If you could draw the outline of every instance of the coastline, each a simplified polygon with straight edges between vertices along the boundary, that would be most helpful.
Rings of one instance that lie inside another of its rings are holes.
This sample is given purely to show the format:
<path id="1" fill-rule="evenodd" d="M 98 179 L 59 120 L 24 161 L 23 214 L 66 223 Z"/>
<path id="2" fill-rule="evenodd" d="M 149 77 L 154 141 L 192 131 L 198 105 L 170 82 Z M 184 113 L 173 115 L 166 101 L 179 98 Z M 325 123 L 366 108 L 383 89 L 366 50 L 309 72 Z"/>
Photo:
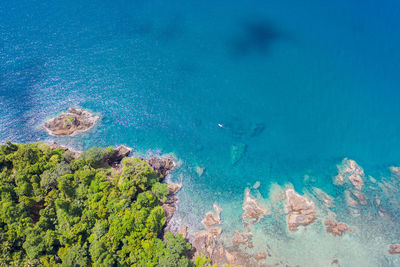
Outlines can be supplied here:
<path id="1" fill-rule="evenodd" d="M 282 186 L 273 186 L 269 198 L 263 199 L 258 194 L 254 195 L 259 187 L 259 183 L 245 189 L 242 207 L 242 222 L 243 228 L 235 228 L 228 238 L 224 235 L 231 233 L 232 229 L 226 231 L 223 219 L 224 211 L 219 207 L 218 203 L 214 203 L 214 212 L 207 212 L 203 221 L 204 230 L 193 232 L 191 224 L 171 225 L 171 220 L 179 207 L 179 199 L 176 193 L 181 190 L 182 184 L 175 184 L 170 181 L 171 176 L 168 172 L 162 181 L 168 184 L 169 192 L 167 201 L 163 207 L 167 220 L 164 227 L 163 236 L 168 232 L 181 235 L 193 245 L 192 257 L 204 255 L 214 263 L 220 265 L 229 264 L 233 266 L 264 266 L 270 260 L 274 258 L 273 252 L 276 248 L 272 247 L 266 251 L 259 249 L 257 238 L 260 233 L 258 229 L 261 225 L 264 218 L 274 217 L 278 214 L 285 214 L 286 232 L 300 233 L 304 234 L 306 229 L 324 229 L 318 233 L 322 239 L 325 232 L 329 236 L 345 240 L 350 236 L 356 236 L 362 234 L 355 221 L 362 216 L 364 208 L 369 204 L 371 185 L 378 185 L 378 188 L 382 187 L 380 182 L 365 174 L 363 170 L 355 161 L 345 158 L 337 167 L 338 172 L 331 183 L 343 191 L 342 197 L 334 198 L 320 188 L 314 187 L 304 192 L 296 192 L 293 186 L 289 184 Z M 378 210 L 378 215 L 385 220 L 389 220 L 381 199 L 375 198 L 374 202 Z M 398 254 L 398 243 L 386 241 L 386 255 Z M 166 157 L 173 161 L 173 168 L 179 166 L 179 159 L 170 155 Z M 345 210 L 333 211 L 333 209 L 343 201 L 345 205 Z M 398 177 L 398 168 L 393 166 L 389 168 L 394 177 Z M 340 262 L 339 258 L 331 258 L 331 262 Z M 138 157 L 144 160 L 150 159 L 154 154 L 149 157 Z M 61 146 L 68 149 L 73 150 L 73 148 Z"/>

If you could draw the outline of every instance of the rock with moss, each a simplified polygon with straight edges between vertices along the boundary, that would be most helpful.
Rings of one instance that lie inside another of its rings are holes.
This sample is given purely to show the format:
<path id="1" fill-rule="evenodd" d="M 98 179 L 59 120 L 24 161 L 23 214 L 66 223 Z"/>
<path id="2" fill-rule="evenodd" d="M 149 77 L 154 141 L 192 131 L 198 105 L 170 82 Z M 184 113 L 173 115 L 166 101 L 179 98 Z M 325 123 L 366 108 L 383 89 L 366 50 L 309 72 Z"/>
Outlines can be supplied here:
<path id="1" fill-rule="evenodd" d="M 99 120 L 99 116 L 94 115 L 89 111 L 85 109 L 79 108 L 69 108 L 67 112 L 63 112 L 56 117 L 48 120 L 44 123 L 44 127 L 49 134 L 57 136 L 69 136 L 77 134 L 83 132 L 87 131 L 93 127 L 97 122 Z"/>

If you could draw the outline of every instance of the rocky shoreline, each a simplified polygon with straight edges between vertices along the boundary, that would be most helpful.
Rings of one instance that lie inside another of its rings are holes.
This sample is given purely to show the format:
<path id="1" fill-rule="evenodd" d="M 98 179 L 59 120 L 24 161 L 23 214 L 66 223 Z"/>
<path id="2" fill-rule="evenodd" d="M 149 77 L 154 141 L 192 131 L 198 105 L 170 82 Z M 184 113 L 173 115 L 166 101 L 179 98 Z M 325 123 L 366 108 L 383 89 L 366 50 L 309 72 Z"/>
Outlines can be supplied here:
<path id="1" fill-rule="evenodd" d="M 170 232 L 181 235 L 192 244 L 191 256 L 194 260 L 198 256 L 205 256 L 211 259 L 212 264 L 238 266 L 267 266 L 268 260 L 271 256 L 271 248 L 260 250 L 253 244 L 255 235 L 254 230 L 256 225 L 266 217 L 285 216 L 285 221 L 288 233 L 306 230 L 308 226 L 315 224 L 321 225 L 327 234 L 336 238 L 352 233 L 355 227 L 337 219 L 337 216 L 333 209 L 337 200 L 319 188 L 313 186 L 309 191 L 305 190 L 303 195 L 299 194 L 292 186 L 277 187 L 276 193 L 269 202 L 253 196 L 251 190 L 256 190 L 260 185 L 259 181 L 252 189 L 245 188 L 241 215 L 242 229 L 235 229 L 229 241 L 220 237 L 224 231 L 222 216 L 223 211 L 217 202 L 213 204 L 214 211 L 206 212 L 204 218 L 201 222 L 205 229 L 188 236 L 191 226 L 181 225 L 178 231 L 172 231 L 170 225 L 171 220 L 178 208 L 177 192 L 182 188 L 182 184 L 168 183 L 168 194 L 166 199 L 162 204 L 166 220 L 163 234 Z M 338 173 L 333 182 L 342 192 L 349 214 L 353 217 L 358 217 L 362 212 L 362 207 L 374 201 L 378 215 L 390 221 L 390 216 L 381 205 L 381 199 L 376 196 L 374 200 L 367 197 L 366 190 L 370 190 L 371 186 L 367 188 L 367 184 L 372 183 L 375 187 L 384 189 L 388 196 L 389 184 L 377 184 L 376 180 L 369 176 L 369 182 L 363 170 L 354 160 L 345 158 L 337 167 Z M 73 135 L 79 132 L 86 131 L 94 126 L 98 118 L 86 110 L 70 108 L 67 112 L 45 123 L 45 128 L 53 135 Z M 176 160 L 166 156 L 156 157 L 142 158 L 157 174 L 164 178 L 177 166 Z M 125 146 L 118 146 L 110 157 L 104 160 L 110 165 L 114 171 L 120 171 L 122 159 L 131 155 L 133 149 Z M 245 145 L 235 147 L 232 151 L 233 163 L 238 162 L 245 150 Z M 387 246 L 387 255 L 400 254 L 400 244 L 394 243 Z M 53 148 L 61 147 L 66 150 L 73 152 L 75 159 L 79 157 L 80 152 L 54 143 Z M 400 168 L 396 167 L 389 168 L 396 177 L 400 177 Z M 197 167 L 196 172 L 200 178 L 205 168 Z M 332 264 L 339 264 L 339 259 L 332 259 Z M 75 116 L 73 120 L 68 118 L 71 114 Z"/>

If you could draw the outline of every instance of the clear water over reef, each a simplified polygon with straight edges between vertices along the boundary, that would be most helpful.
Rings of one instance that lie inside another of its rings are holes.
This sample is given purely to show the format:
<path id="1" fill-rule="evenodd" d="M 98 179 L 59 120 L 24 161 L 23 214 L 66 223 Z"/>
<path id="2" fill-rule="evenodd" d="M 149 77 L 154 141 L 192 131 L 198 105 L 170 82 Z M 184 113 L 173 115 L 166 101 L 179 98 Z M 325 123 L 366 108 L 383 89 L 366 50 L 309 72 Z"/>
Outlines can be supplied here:
<path id="1" fill-rule="evenodd" d="M 175 217 L 175 224 L 189 224 L 193 232 L 202 229 L 200 221 L 216 201 L 222 207 L 223 235 L 229 243 L 233 229 L 240 229 L 244 190 L 259 181 L 261 186 L 251 193 L 262 201 L 269 202 L 269 192 L 291 183 L 300 194 L 316 186 L 336 198 L 336 212 L 339 219 L 358 229 L 341 237 L 326 234 L 321 222 L 292 233 L 286 229 L 284 216 L 268 215 L 254 226 L 254 251 L 266 250 L 267 245 L 272 248 L 271 264 L 282 261 L 303 266 L 328 266 L 336 257 L 342 266 L 399 266 L 399 255 L 388 255 L 387 246 L 393 242 L 400 242 L 399 217 L 399 185 L 388 167 L 400 165 L 400 51 L 400 3 L 394 0 L 334 1 L 311 0 L 306 2 L 285 0 L 279 1 L 185 1 L 137 0 L 97 1 L 37 1 L 17 0 L 0 2 L 0 141 L 26 142 L 40 140 L 52 140 L 81 149 L 97 146 L 124 144 L 135 148 L 138 154 L 153 153 L 174 153 L 183 163 L 170 179 L 183 182 L 184 188 L 179 194 L 181 207 Z M 100 123 L 89 132 L 73 137 L 53 138 L 40 127 L 45 119 L 71 106 L 81 106 L 102 115 Z M 346 157 L 355 160 L 365 171 L 368 203 L 359 207 L 360 216 L 353 216 L 346 205 L 343 194 L 345 188 L 336 186 L 332 182 L 338 171 L 336 166 Z M 232 164 L 232 146 L 245 148 L 243 155 L 236 164 Z M 379 216 L 375 196 L 382 198 L 382 205 L 390 219 Z M 196 174 L 196 165 L 205 169 L 203 175 Z M 371 182 L 368 175 L 377 180 L 377 184 Z"/>

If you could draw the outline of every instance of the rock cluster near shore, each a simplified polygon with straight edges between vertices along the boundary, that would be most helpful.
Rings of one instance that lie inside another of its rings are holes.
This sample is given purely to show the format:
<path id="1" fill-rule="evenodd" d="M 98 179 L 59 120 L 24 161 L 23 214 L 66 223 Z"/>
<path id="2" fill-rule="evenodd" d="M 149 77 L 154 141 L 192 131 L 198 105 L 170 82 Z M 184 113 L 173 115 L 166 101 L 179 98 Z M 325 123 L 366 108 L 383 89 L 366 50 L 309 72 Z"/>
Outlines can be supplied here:
<path id="1" fill-rule="evenodd" d="M 218 205 L 217 203 L 214 203 L 213 207 L 215 211 L 215 213 L 211 212 L 207 212 L 205 217 L 202 221 L 202 223 L 206 228 L 210 228 L 209 227 L 221 224 L 221 220 L 220 215 L 222 211 L 222 210 Z"/>
<path id="2" fill-rule="evenodd" d="M 168 187 L 169 192 L 167 196 L 167 200 L 163 203 L 162 207 L 164 211 L 166 220 L 166 225 L 170 221 L 177 208 L 177 204 L 178 198 L 174 195 L 181 189 L 181 185 L 172 183 L 170 183 L 169 182 Z"/>
<path id="3" fill-rule="evenodd" d="M 338 167 L 338 174 L 335 178 L 335 183 L 338 185 L 342 185 L 346 183 L 348 181 L 358 190 L 362 190 L 364 186 L 364 182 L 363 179 L 365 175 L 364 170 L 360 167 L 358 165 L 354 160 L 350 160 L 346 158 L 342 160 L 342 165 Z"/>
<path id="4" fill-rule="evenodd" d="M 245 233 L 236 231 L 232 241 L 235 247 L 227 247 L 220 239 L 222 232 L 222 228 L 211 225 L 205 224 L 206 229 L 197 233 L 191 241 L 194 249 L 194 257 L 200 256 L 204 254 L 207 257 L 211 259 L 212 263 L 221 266 L 228 264 L 232 266 L 265 266 L 262 261 L 266 258 L 265 253 L 261 252 L 255 255 L 252 255 L 241 250 L 238 246 L 242 244 L 252 248 L 251 237 L 252 237 L 251 233 Z M 214 208 L 219 217 L 220 211 L 221 211 L 215 203 Z M 207 221 L 207 214 L 206 217 L 203 221 Z M 215 217 L 217 216 L 213 213 L 211 213 Z"/>
<path id="5" fill-rule="evenodd" d="M 50 119 L 44 123 L 44 127 L 51 135 L 62 136 L 68 136 L 76 134 L 82 132 L 84 132 L 90 129 L 98 122 L 99 116 L 95 116 L 89 111 L 84 109 L 78 108 L 69 108 L 67 112 L 63 112 L 55 118 Z"/>
<path id="6" fill-rule="evenodd" d="M 329 220 L 324 222 L 324 224 L 327 226 L 326 231 L 329 233 L 331 233 L 336 236 L 340 236 L 349 230 L 349 229 L 348 225 L 342 222 L 338 222 L 334 220 Z"/>
<path id="7" fill-rule="evenodd" d="M 310 200 L 305 197 L 301 196 L 292 189 L 290 188 L 285 191 L 287 203 L 286 209 L 287 211 L 287 222 L 289 230 L 294 231 L 301 225 L 304 226 L 311 224 L 316 219 L 315 212 L 316 214 L 314 203 Z"/>
<path id="8" fill-rule="evenodd" d="M 243 224 L 247 229 L 248 223 L 253 224 L 257 222 L 262 216 L 268 213 L 268 210 L 265 208 L 260 206 L 255 198 L 251 196 L 249 188 L 245 190 L 245 195 L 243 204 L 242 206 L 243 212 L 242 216 Z"/>
<path id="9" fill-rule="evenodd" d="M 169 158 L 165 157 L 153 157 L 149 159 L 145 159 L 145 160 L 153 170 L 163 177 L 164 177 L 168 175 L 169 171 L 175 168 L 175 164 L 173 160 Z"/>

